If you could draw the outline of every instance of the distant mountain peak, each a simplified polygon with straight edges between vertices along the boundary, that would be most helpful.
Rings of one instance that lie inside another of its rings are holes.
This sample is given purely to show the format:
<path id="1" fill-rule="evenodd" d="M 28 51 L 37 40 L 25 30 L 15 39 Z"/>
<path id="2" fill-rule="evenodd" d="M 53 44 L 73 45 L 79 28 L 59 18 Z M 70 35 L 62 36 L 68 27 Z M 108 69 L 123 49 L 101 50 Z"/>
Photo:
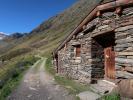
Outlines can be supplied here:
<path id="1" fill-rule="evenodd" d="M 5 39 L 3 38 L 7 37 L 6 33 L 2 32 L 0 32 L 0 40 Z"/>

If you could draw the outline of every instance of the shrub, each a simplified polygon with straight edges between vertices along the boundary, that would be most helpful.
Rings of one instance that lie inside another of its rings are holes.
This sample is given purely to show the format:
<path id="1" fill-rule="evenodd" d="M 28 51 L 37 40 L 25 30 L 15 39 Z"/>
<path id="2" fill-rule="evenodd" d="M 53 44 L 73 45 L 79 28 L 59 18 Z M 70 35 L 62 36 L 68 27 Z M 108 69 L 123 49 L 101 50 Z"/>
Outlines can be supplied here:
<path id="1" fill-rule="evenodd" d="M 48 72 L 53 75 L 55 75 L 55 73 L 56 73 L 52 64 L 52 58 L 50 57 L 48 57 L 46 61 L 46 68 L 47 72 Z"/>
<path id="2" fill-rule="evenodd" d="M 29 52 L 32 50 L 28 48 L 22 48 L 20 49 L 16 49 L 18 50 L 11 51 L 1 56 L 0 59 L 2 61 L 9 60 L 16 57 Z"/>
<path id="3" fill-rule="evenodd" d="M 1 100 L 1 98 L 4 98 L 9 95 L 9 94 L 16 85 L 20 79 L 18 78 L 22 78 L 20 76 L 28 67 L 29 66 L 34 64 L 39 58 L 32 56 L 27 56 L 25 57 L 24 57 L 13 63 L 6 66 L 3 67 L 5 67 L 4 70 L 0 69 L 0 72 L 3 72 L 0 74 L 0 100 Z"/>

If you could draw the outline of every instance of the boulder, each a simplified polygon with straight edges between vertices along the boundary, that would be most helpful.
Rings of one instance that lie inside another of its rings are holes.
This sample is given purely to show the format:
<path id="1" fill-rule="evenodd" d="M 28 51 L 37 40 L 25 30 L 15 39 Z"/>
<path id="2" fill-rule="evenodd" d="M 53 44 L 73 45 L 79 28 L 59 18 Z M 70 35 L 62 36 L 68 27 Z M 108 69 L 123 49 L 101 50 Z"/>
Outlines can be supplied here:
<path id="1" fill-rule="evenodd" d="M 119 96 L 129 98 L 133 99 L 133 79 L 129 79 L 131 80 L 122 80 L 119 82 L 117 87 L 115 91 L 116 91 L 121 95 Z"/>

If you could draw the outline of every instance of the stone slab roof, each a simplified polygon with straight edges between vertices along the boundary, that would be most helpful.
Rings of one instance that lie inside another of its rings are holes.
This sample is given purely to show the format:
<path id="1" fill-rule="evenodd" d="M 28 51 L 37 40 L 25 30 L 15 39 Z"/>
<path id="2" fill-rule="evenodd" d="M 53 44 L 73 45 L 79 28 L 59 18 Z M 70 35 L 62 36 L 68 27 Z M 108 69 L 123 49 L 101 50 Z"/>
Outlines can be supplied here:
<path id="1" fill-rule="evenodd" d="M 133 4 L 133 0 L 98 0 L 100 1 L 96 3 L 98 4 L 93 8 L 92 9 L 89 13 L 88 16 L 87 16 L 82 20 L 84 21 L 81 21 L 79 25 L 68 35 L 58 47 L 54 50 L 53 55 L 55 57 L 60 49 L 69 41 L 70 41 L 73 36 L 74 35 L 75 35 L 82 31 L 83 30 L 83 26 L 85 25 L 96 16 L 96 12 L 100 10 L 100 11 L 104 10 L 102 11 L 106 10 L 121 6 L 132 4 Z"/>

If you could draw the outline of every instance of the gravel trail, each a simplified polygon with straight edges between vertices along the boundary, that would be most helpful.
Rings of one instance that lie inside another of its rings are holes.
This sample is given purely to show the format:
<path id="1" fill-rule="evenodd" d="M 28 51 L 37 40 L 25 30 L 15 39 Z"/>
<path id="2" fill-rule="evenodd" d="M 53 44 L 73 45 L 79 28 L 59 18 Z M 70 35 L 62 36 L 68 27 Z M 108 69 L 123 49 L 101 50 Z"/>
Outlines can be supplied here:
<path id="1" fill-rule="evenodd" d="M 74 97 L 70 95 L 69 95 L 68 91 L 67 91 L 61 86 L 56 83 L 51 75 L 49 75 L 45 70 L 45 66 L 44 68 L 46 60 L 47 59 L 43 58 L 37 62 L 28 70 L 19 86 L 18 86 L 16 90 L 15 89 L 7 99 L 8 100 L 74 100 Z"/>

